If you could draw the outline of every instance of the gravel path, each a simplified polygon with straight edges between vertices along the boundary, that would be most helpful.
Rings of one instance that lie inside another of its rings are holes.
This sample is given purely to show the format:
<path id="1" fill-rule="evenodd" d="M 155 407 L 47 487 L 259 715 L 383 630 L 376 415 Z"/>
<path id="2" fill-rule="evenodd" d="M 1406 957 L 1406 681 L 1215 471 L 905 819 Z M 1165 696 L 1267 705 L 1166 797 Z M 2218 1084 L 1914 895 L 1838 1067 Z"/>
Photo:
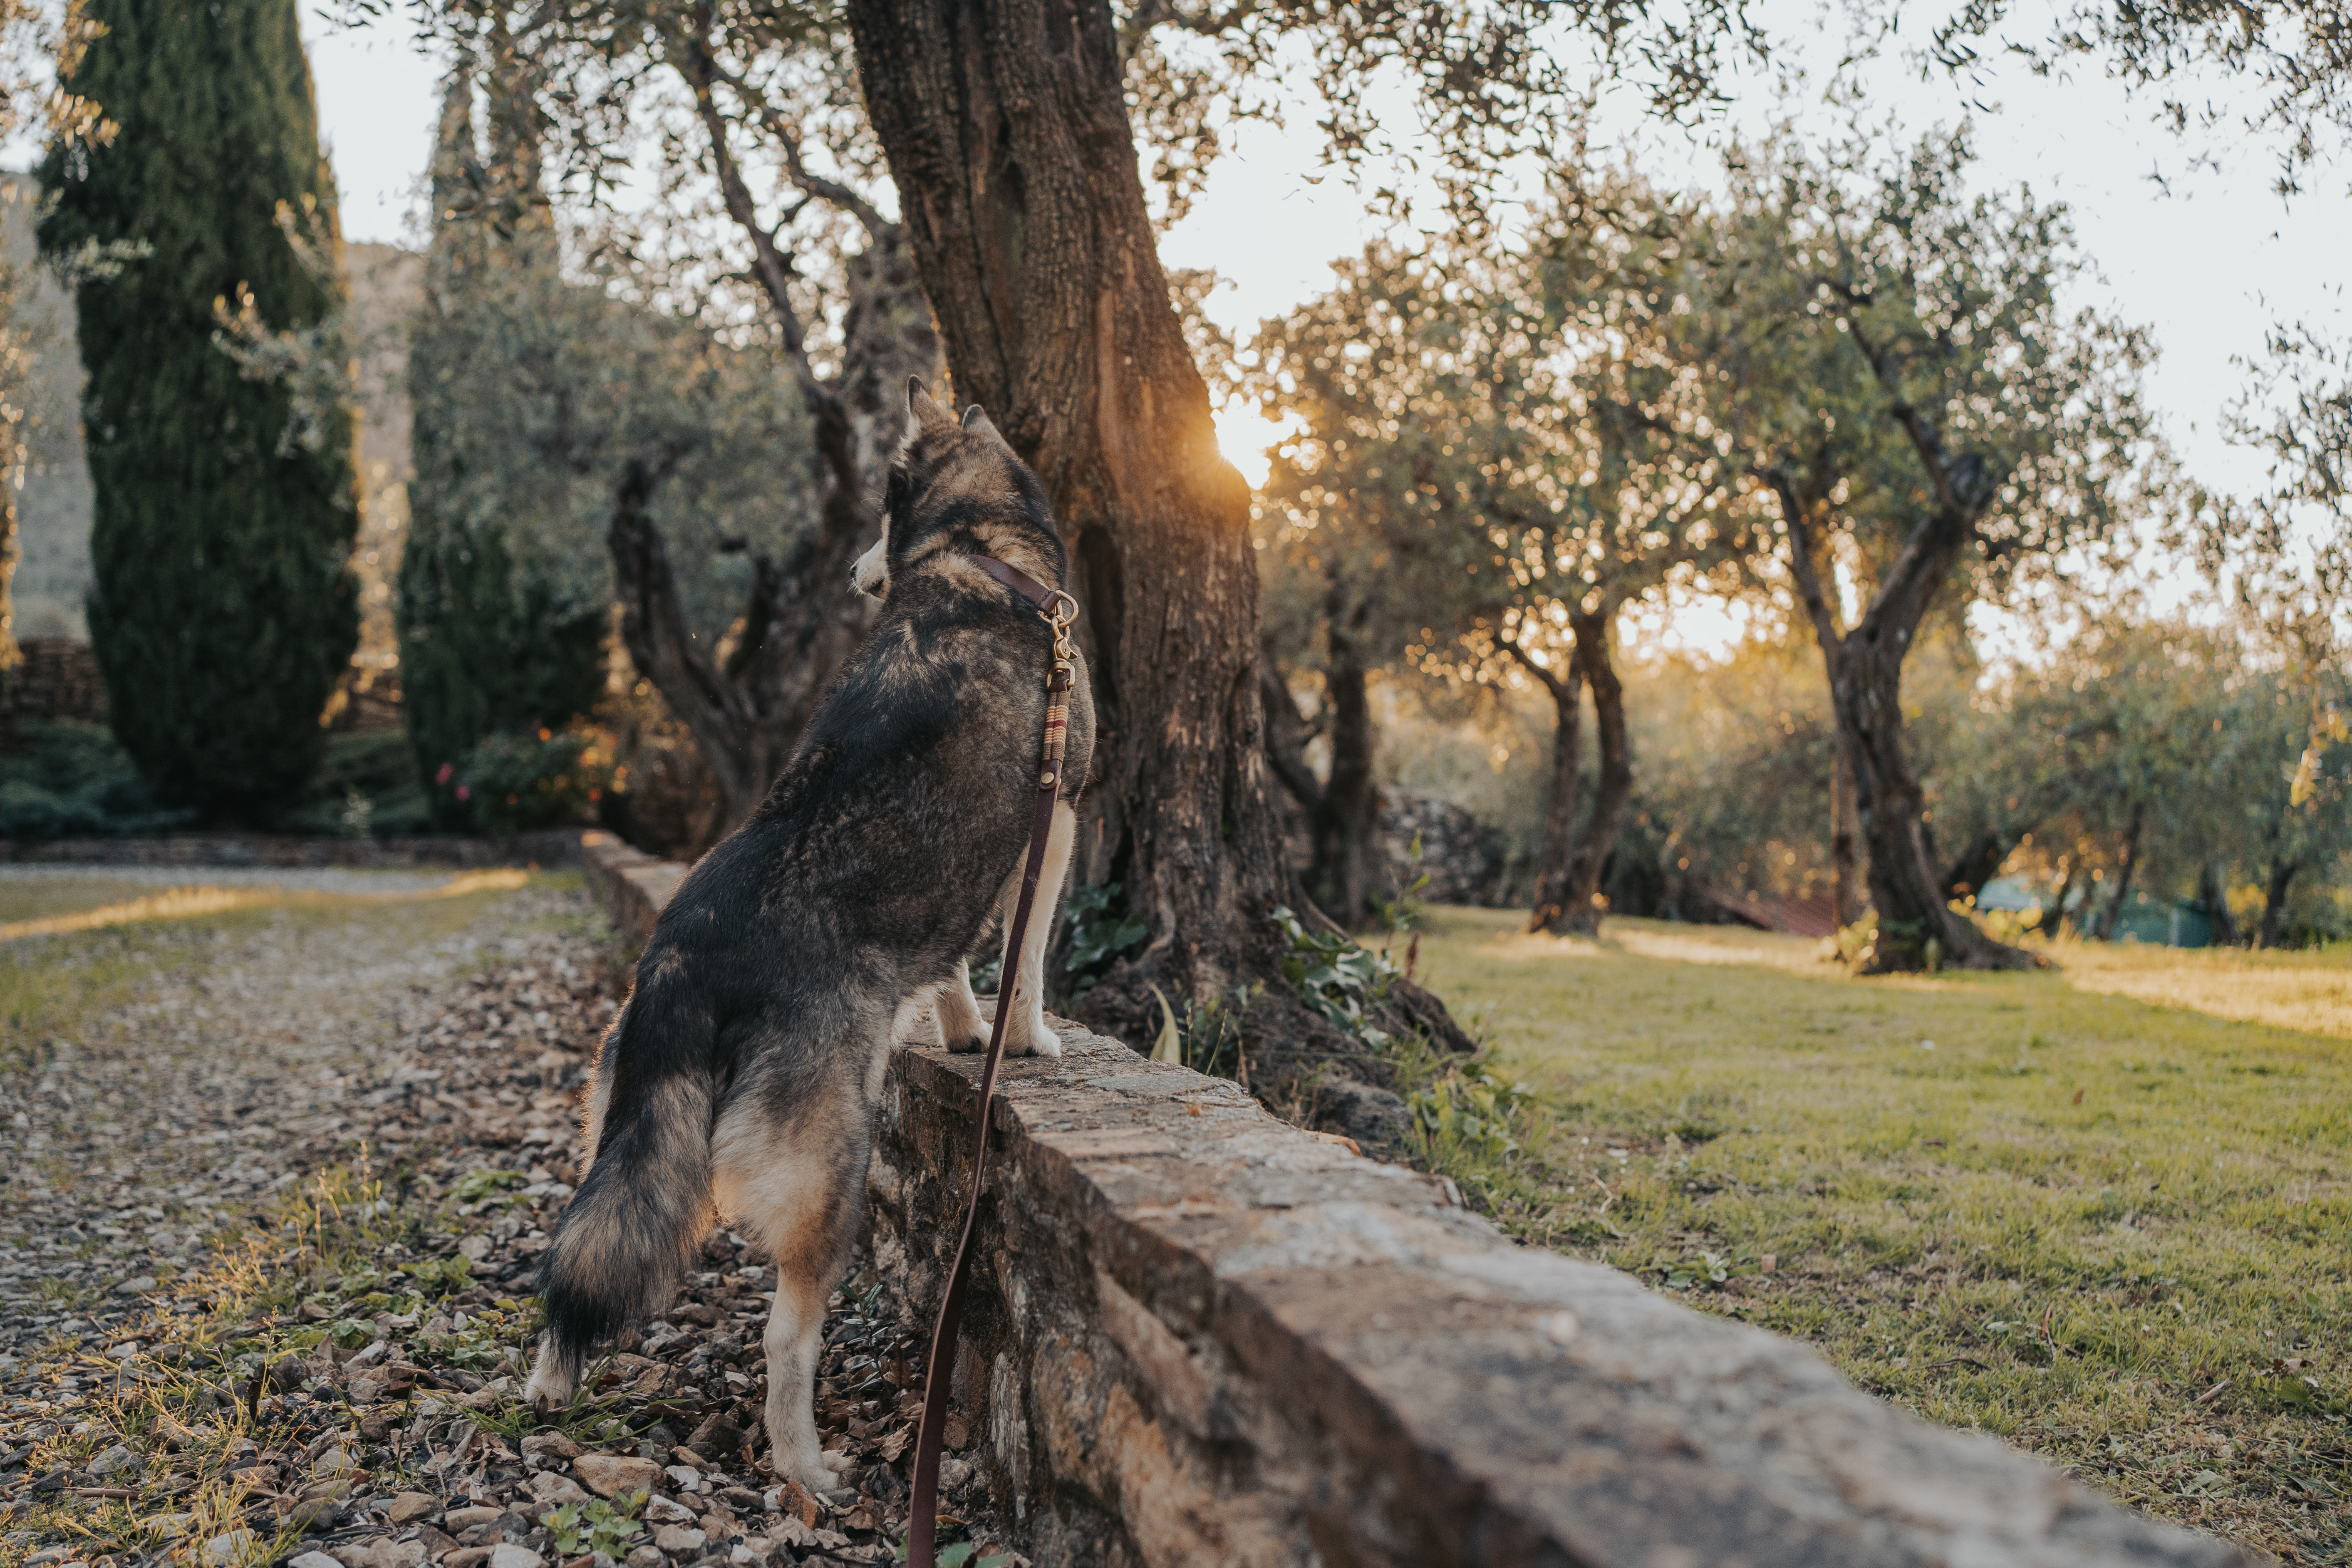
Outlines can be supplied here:
<path id="1" fill-rule="evenodd" d="M 759 1568 L 892 1562 L 903 1534 L 912 1419 L 920 1404 L 922 1344 L 900 1306 L 863 1266 L 833 1300 L 817 1403 L 825 1447 L 843 1456 L 843 1486 L 811 1495 L 766 1473 L 762 1336 L 772 1272 L 730 1232 L 714 1230 L 672 1308 L 620 1335 L 578 1406 L 550 1425 L 520 1402 L 535 1259 L 572 1189 L 576 1100 L 619 989 L 605 959 L 610 934 L 579 893 L 535 889 L 474 900 L 291 912 L 0 945 L 0 965 L 119 967 L 129 987 L 74 1026 L 0 1053 L 0 1563 L 38 1568 Z M 1025 1568 L 968 1462 L 952 1457 L 941 1468 L 950 1501 L 992 1568 Z M 381 1184 L 312 1180 L 362 1156 Z"/>
<path id="2" fill-rule="evenodd" d="M 334 868 L 218 867 L 197 865 L 81 865 L 31 863 L 0 865 L 0 888 L 11 884 L 137 883 L 160 887 L 196 886 L 278 887 L 292 890 L 340 894 L 359 894 L 429 890 L 445 887 L 467 872 L 438 869 L 380 869 Z"/>
<path id="3" fill-rule="evenodd" d="M 457 934 L 407 931 L 422 921 L 305 912 L 215 929 L 161 927 L 78 950 L 152 964 L 126 1002 L 97 1016 L 79 1037 L 32 1040 L 32 1071 L 0 1075 L 0 1355 L 27 1339 L 107 1324 L 196 1255 L 205 1234 L 298 1178 L 316 1158 L 372 1131 L 375 1103 L 353 1103 L 355 1082 L 385 1066 L 402 1040 L 444 1007 L 439 994 L 463 971 L 499 958 L 513 963 L 556 941 L 541 928 L 551 916 L 584 916 L 580 894 L 515 893 Z M 328 870 L 252 877 L 325 891 L 389 889 L 380 875 Z M 62 938 L 16 942 L 0 962 L 56 963 Z M 407 874 L 402 881 L 432 888 L 447 879 Z M 5 874 L 48 873 L 44 868 L 0 868 Z"/>

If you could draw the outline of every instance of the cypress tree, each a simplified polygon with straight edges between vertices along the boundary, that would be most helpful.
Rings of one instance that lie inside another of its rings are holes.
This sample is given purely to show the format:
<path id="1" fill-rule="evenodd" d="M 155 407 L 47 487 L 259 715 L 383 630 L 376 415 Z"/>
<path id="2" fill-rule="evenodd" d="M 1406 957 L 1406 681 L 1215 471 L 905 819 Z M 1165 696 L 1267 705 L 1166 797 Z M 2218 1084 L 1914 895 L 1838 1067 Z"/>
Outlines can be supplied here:
<path id="1" fill-rule="evenodd" d="M 578 533 L 572 466 L 545 437 L 540 418 L 520 411 L 562 337 L 582 331 L 559 265 L 553 225 L 539 184 L 536 142 L 527 121 L 528 84 L 518 69 L 492 73 L 493 154 L 487 169 L 475 150 L 472 66 L 461 63 L 446 85 L 432 174 L 433 223 L 424 307 L 412 331 L 409 372 L 415 471 L 397 603 L 404 702 L 412 746 L 439 820 L 462 826 L 473 814 L 456 800 L 449 782 L 484 739 L 562 725 L 593 707 L 602 689 L 605 600 L 577 579 L 602 586 L 603 565 L 591 542 L 564 561 L 549 544 Z"/>
<path id="2" fill-rule="evenodd" d="M 89 626 L 118 739 L 163 793 L 220 816 L 251 818 L 299 790 L 314 772 L 324 741 L 319 717 L 356 643 L 359 610 L 347 563 L 359 516 L 347 410 L 314 411 L 300 439 L 293 395 L 282 382 L 248 378 L 215 342 L 215 302 L 249 293 L 262 321 L 282 331 L 316 327 L 338 306 L 331 260 L 339 247 L 331 176 L 320 155 L 311 85 L 293 0 L 90 0 L 89 19 L 104 25 L 76 80 L 121 127 L 110 146 L 54 152 L 40 174 L 58 200 L 39 236 L 53 258 L 128 241 L 145 252 L 111 277 L 86 276 L 76 291 L 81 349 L 89 374 L 83 405 L 95 498 Z"/>

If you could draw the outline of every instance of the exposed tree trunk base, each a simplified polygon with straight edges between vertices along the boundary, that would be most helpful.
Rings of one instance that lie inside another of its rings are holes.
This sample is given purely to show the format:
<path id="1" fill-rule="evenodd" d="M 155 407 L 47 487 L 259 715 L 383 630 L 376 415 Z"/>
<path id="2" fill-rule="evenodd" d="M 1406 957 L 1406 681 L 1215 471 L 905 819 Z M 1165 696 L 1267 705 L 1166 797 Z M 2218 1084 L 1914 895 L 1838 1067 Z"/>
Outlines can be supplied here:
<path id="1" fill-rule="evenodd" d="M 1556 718 L 1549 784 L 1541 843 L 1536 865 L 1533 908 L 1525 929 L 1529 933 L 1570 934 L 1574 929 L 1569 925 L 1575 853 L 1574 833 L 1580 760 L 1582 683 L 1580 668 L 1572 661 L 1565 677 L 1537 664 L 1512 643 L 1505 647 L 1546 689 L 1554 700 Z"/>
<path id="2" fill-rule="evenodd" d="M 1856 838 L 1853 772 L 1851 752 L 1841 730 L 1833 735 L 1831 805 L 1833 924 L 1841 931 L 1860 917 L 1860 881 Z"/>
<path id="3" fill-rule="evenodd" d="M 2129 900 L 2137 862 L 2137 850 L 2145 822 L 2145 803 L 2136 803 L 2130 823 L 2120 850 L 2118 864 L 2118 884 L 2115 894 L 2098 924 L 2097 934 L 2100 940 L 2112 942 Z"/>
<path id="4" fill-rule="evenodd" d="M 2237 934 L 2228 905 L 2226 890 L 2221 868 L 2210 859 L 2200 868 L 2199 900 L 2205 909 L 2213 929 L 2213 941 L 2216 945 L 2233 946 L 2237 944 Z"/>
<path id="5" fill-rule="evenodd" d="M 2281 859 L 2273 863 L 2266 880 L 2265 902 L 2259 928 L 2256 945 L 2264 950 L 2275 949 L 2282 944 L 2284 909 L 2289 889 L 2300 868 L 2298 862 Z"/>
<path id="6" fill-rule="evenodd" d="M 1349 931 L 1364 931 L 1372 921 L 1371 898 L 1377 876 L 1376 836 L 1379 796 L 1373 772 L 1374 729 L 1369 708 L 1367 672 L 1355 657 L 1352 643 L 1335 619 L 1329 629 L 1330 657 L 1326 686 L 1332 753 L 1329 775 L 1308 816 L 1313 854 L 1307 878 L 1307 891 L 1327 916 Z"/>
<path id="7" fill-rule="evenodd" d="M 1615 672 L 1609 645 L 1615 605 L 1607 604 L 1593 613 L 1571 612 L 1577 667 L 1592 699 L 1601 763 L 1592 808 L 1571 859 L 1564 909 L 1551 930 L 1590 935 L 1598 933 L 1607 903 L 1599 891 L 1601 879 L 1617 841 L 1634 783 L 1622 683 Z"/>
<path id="8" fill-rule="evenodd" d="M 868 113 L 899 192 L 904 225 L 961 397 L 979 401 L 1045 487 L 1069 549 L 1097 714 L 1097 738 L 1074 866 L 1082 883 L 1117 882 L 1150 938 L 1087 995 L 1079 1016 L 1133 1042 L 1150 1038 L 1159 1018 L 1152 985 L 1176 1004 L 1264 985 L 1253 1023 L 1272 1050 L 1299 1037 L 1271 909 L 1296 899 L 1267 756 L 1259 672 L 1258 586 L 1246 485 L 1219 456 L 1207 388 L 1192 359 L 1160 263 L 1132 139 L 1117 23 L 1107 0 L 851 0 L 845 8 Z"/>

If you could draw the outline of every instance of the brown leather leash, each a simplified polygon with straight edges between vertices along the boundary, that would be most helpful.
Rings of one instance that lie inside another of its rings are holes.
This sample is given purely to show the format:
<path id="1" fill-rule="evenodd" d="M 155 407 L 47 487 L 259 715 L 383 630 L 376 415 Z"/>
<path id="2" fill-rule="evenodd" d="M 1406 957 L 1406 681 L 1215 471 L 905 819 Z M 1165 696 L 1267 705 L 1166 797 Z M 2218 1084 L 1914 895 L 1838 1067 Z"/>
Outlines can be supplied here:
<path id="1" fill-rule="evenodd" d="M 967 554 L 959 557 L 1013 589 L 1036 608 L 1054 631 L 1055 646 L 1034 811 L 1023 881 L 1007 937 L 1005 966 L 1000 974 L 995 1015 L 980 1079 L 972 1184 L 964 1223 L 930 1343 L 923 1410 L 915 1447 L 908 1557 L 908 1568 L 934 1568 L 937 1485 L 953 1362 L 967 1289 L 988 1155 L 988 1131 L 992 1095 L 1018 978 L 1021 951 L 1035 900 L 1063 773 L 1070 685 L 1076 655 L 1066 635 L 1078 608 L 1068 594 L 1045 587 L 1023 572 L 992 557 Z"/>

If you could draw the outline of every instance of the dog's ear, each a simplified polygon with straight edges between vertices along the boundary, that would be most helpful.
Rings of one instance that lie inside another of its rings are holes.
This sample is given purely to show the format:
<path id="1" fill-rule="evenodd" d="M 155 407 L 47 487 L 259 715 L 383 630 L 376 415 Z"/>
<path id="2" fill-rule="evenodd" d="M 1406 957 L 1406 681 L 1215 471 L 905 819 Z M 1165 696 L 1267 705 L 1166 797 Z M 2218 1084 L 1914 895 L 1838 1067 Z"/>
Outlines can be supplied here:
<path id="1" fill-rule="evenodd" d="M 926 430 L 942 430 L 954 428 L 954 422 L 931 396 L 919 376 L 909 376 L 907 399 L 909 420 L 908 434 L 910 437 Z"/>
<path id="2" fill-rule="evenodd" d="M 1010 451 L 1010 446 L 980 405 L 974 403 L 966 409 L 961 420 L 961 427 L 964 432 L 990 440 Z"/>

